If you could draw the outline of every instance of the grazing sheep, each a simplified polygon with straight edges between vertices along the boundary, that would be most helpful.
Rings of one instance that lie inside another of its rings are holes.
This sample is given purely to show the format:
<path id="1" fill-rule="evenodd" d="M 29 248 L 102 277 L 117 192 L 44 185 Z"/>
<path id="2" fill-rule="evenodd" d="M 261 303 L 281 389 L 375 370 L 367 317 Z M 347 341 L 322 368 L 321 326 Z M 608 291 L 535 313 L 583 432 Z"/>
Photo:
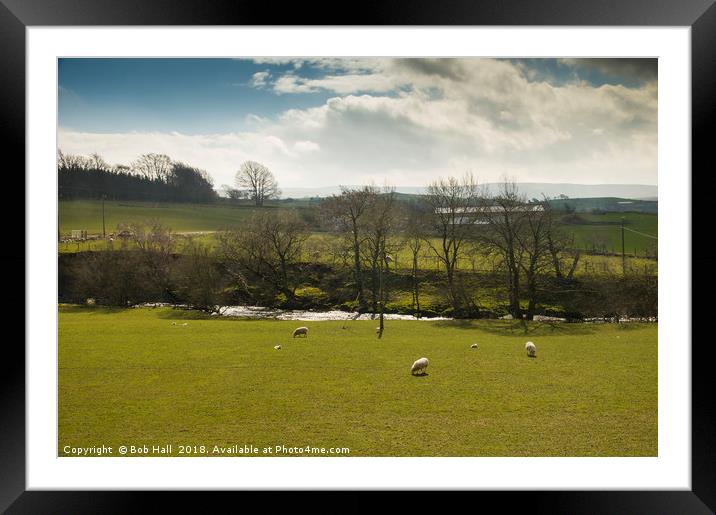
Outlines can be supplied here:
<path id="1" fill-rule="evenodd" d="M 536 357 L 536 347 L 534 343 L 530 341 L 528 341 L 525 346 L 525 349 L 529 357 Z"/>
<path id="2" fill-rule="evenodd" d="M 170 324 L 174 326 L 176 325 L 176 322 L 175 321 Z"/>
<path id="3" fill-rule="evenodd" d="M 181 325 L 183 326 L 188 326 L 188 322 L 187 324 L 186 322 Z"/>
<path id="4" fill-rule="evenodd" d="M 478 347 L 477 343 L 473 343 L 471 346 L 472 349 L 477 349 Z"/>
<path id="5" fill-rule="evenodd" d="M 306 338 L 308 333 L 308 328 L 306 327 L 297 327 L 293 332 L 293 338 L 298 337 L 296 336 L 302 335 Z"/>
<path id="6" fill-rule="evenodd" d="M 93 306 L 97 303 L 96 302 L 94 298 L 87 298 L 86 300 L 86 304 L 89 306 Z"/>
<path id="7" fill-rule="evenodd" d="M 380 333 L 380 327 L 376 327 L 375 331 L 377 335 L 378 334 Z"/>
<path id="8" fill-rule="evenodd" d="M 281 345 L 278 345 L 274 346 L 274 349 L 277 350 L 281 350 L 282 346 L 281 348 Z"/>
<path id="9" fill-rule="evenodd" d="M 424 357 L 419 359 L 414 362 L 411 368 L 411 374 L 416 375 L 419 371 L 419 373 L 424 374 L 429 362 L 427 358 Z"/>

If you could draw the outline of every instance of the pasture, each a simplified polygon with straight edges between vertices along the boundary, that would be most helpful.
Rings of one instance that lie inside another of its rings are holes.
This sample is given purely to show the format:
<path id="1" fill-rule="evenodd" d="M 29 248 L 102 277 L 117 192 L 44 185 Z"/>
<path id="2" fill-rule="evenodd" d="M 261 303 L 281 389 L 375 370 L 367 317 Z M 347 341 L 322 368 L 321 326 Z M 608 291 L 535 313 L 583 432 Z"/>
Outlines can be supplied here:
<path id="1" fill-rule="evenodd" d="M 107 233 L 114 232 L 119 223 L 144 222 L 150 219 L 156 219 L 176 232 L 213 231 L 245 221 L 257 209 L 249 204 L 235 206 L 224 204 L 207 204 L 125 201 L 105 201 L 105 227 Z M 59 229 L 62 234 L 68 234 L 74 229 L 86 230 L 91 234 L 102 234 L 102 202 L 98 200 L 74 200 L 72 201 L 59 201 Z M 293 207 L 303 207 L 299 201 L 291 203 L 283 202 L 280 206 Z M 278 208 L 277 204 L 266 208 Z"/>
<path id="2" fill-rule="evenodd" d="M 156 219 L 176 233 L 193 232 L 213 232 L 228 226 L 240 224 L 251 216 L 258 209 L 248 204 L 243 205 L 172 203 L 128 201 L 105 201 L 105 228 L 107 233 L 114 232 L 120 223 L 139 222 Z M 621 241 L 620 220 L 624 216 L 626 227 L 648 235 L 658 235 L 658 214 L 630 213 L 577 214 L 576 223 L 562 223 L 563 229 L 574 237 L 574 243 L 577 248 L 592 250 L 595 246 L 614 253 L 621 253 Z M 68 235 L 73 228 L 86 230 L 91 234 L 102 235 L 102 212 L 101 201 L 59 201 L 59 226 L 61 234 Z M 625 249 L 627 255 L 654 256 L 656 239 L 626 230 L 625 235 Z M 103 250 L 107 247 L 104 241 L 60 244 L 60 252 L 75 252 L 85 250 Z M 311 209 L 310 200 L 277 201 L 263 209 Z M 409 252 L 403 249 L 399 256 L 408 266 Z M 329 247 L 333 238 L 327 238 L 324 246 Z M 318 234 L 313 237 L 321 239 L 322 235 Z M 468 265 L 464 263 L 463 268 L 467 269 Z"/>
<path id="3" fill-rule="evenodd" d="M 348 447 L 352 456 L 657 456 L 657 325 L 531 324 L 527 336 L 515 321 L 387 321 L 383 339 L 375 338 L 375 321 L 306 322 L 215 318 L 190 311 L 166 308 L 107 309 L 60 305 L 59 310 L 59 455 L 64 446 L 112 445 L 115 456 L 118 445 L 173 445 L 172 455 L 178 455 L 179 445 L 206 446 L 254 445 L 259 448 L 277 446 Z M 410 365 L 423 355 L 431 360 L 425 376 L 411 376 Z M 290 338 L 293 329 L 304 324 L 310 328 L 308 338 Z M 537 358 L 528 358 L 523 346 L 528 339 L 536 343 Z"/>
<path id="4" fill-rule="evenodd" d="M 582 213 L 577 214 L 579 223 L 562 224 L 562 228 L 568 233 L 573 235 L 576 247 L 588 250 L 592 249 L 593 245 L 597 247 L 603 246 L 608 252 L 621 253 L 621 231 L 620 224 L 623 216 L 626 228 L 624 236 L 625 244 L 625 254 L 643 256 L 647 254 L 651 256 L 655 255 L 657 240 L 652 237 L 658 235 L 658 215 L 646 213 L 619 213 L 613 212 L 604 214 Z"/>

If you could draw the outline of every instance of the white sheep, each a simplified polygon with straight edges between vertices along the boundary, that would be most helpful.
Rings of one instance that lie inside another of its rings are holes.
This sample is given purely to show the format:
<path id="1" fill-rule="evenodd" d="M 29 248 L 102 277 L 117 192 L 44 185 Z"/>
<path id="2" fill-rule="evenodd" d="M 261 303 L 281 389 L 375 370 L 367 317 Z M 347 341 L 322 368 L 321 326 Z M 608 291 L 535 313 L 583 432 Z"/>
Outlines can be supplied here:
<path id="1" fill-rule="evenodd" d="M 281 350 L 282 346 L 281 348 L 281 345 L 278 345 L 274 346 L 274 349 L 277 350 Z"/>
<path id="2" fill-rule="evenodd" d="M 293 338 L 298 337 L 296 336 L 302 335 L 306 338 L 308 333 L 308 328 L 304 326 L 305 327 L 300 327 L 296 328 L 293 332 Z"/>
<path id="3" fill-rule="evenodd" d="M 477 343 L 473 343 L 471 346 L 472 349 L 477 349 L 478 347 Z"/>
<path id="4" fill-rule="evenodd" d="M 534 343 L 530 341 L 528 341 L 525 345 L 525 349 L 529 357 L 536 357 L 536 347 Z"/>
<path id="5" fill-rule="evenodd" d="M 380 333 L 380 327 L 376 327 L 375 331 L 377 335 L 378 334 Z"/>
<path id="6" fill-rule="evenodd" d="M 424 357 L 419 359 L 414 362 L 411 368 L 411 374 L 415 375 L 417 373 L 425 374 L 425 371 L 429 363 L 427 358 Z"/>

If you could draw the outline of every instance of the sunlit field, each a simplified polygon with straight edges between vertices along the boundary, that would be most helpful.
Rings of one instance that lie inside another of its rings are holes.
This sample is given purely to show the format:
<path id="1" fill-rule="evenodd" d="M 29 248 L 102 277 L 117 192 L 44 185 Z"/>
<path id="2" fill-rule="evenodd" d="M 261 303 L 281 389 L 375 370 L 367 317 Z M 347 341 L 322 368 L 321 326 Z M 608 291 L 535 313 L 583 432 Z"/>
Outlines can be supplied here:
<path id="1" fill-rule="evenodd" d="M 214 446 L 297 447 L 349 448 L 349 456 L 657 456 L 657 324 L 530 324 L 526 335 L 521 325 L 511 321 L 388 321 L 382 340 L 376 339 L 375 321 L 324 322 L 256 321 L 208 317 L 197 312 L 166 308 L 107 309 L 61 305 L 59 309 L 59 456 L 69 447 L 111 446 L 115 456 L 120 445 L 172 446 L 170 456 L 189 450 L 191 455 L 221 456 Z M 431 360 L 425 376 L 411 376 L 410 365 L 421 356 Z M 309 326 L 308 338 L 291 338 L 293 328 L 305 324 Z M 537 345 L 537 358 L 528 358 L 523 347 L 528 339 Z"/>

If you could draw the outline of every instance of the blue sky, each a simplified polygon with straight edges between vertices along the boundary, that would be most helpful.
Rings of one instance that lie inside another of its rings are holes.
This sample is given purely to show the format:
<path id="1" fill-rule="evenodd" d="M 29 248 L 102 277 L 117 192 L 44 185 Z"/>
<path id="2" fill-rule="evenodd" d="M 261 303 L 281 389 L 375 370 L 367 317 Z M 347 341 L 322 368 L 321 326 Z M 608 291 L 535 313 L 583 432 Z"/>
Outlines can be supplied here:
<path id="1" fill-rule="evenodd" d="M 191 134 L 237 131 L 247 129 L 246 117 L 252 114 L 263 117 L 272 117 L 289 108 L 303 108 L 321 104 L 330 95 L 326 92 L 312 95 L 278 95 L 250 86 L 253 74 L 264 70 L 268 67 L 245 60 L 219 59 L 60 59 L 58 68 L 59 82 L 59 122 L 61 127 L 94 132 L 155 131 L 173 131 Z M 293 67 L 283 65 L 275 68 L 286 70 Z"/>
<path id="2" fill-rule="evenodd" d="M 58 60 L 59 146 L 70 154 L 98 152 L 111 162 L 130 164 L 142 152 L 162 152 L 208 170 L 218 184 L 233 182 L 233 172 L 246 158 L 266 162 L 286 185 L 325 185 L 361 181 L 391 182 L 397 185 L 419 185 L 439 175 L 456 174 L 469 170 L 489 181 L 505 175 L 524 181 L 603 183 L 608 182 L 656 183 L 656 60 L 618 59 L 354 59 L 332 58 L 198 59 L 71 59 Z"/>

